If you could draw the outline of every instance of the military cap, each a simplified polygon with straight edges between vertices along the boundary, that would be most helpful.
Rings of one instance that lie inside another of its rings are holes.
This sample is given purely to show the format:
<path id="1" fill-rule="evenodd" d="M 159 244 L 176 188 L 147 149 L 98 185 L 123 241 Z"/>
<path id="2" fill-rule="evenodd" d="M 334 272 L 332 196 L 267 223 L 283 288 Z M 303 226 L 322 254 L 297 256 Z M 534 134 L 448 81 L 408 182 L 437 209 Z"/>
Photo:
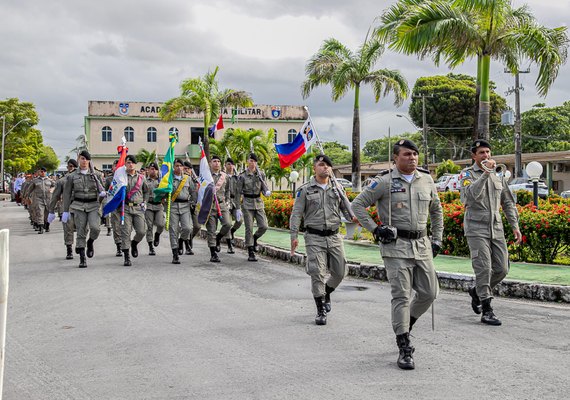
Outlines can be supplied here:
<path id="1" fill-rule="evenodd" d="M 192 164 L 188 161 L 184 161 L 183 166 L 188 168 L 192 168 Z"/>
<path id="2" fill-rule="evenodd" d="M 480 138 L 473 143 L 471 147 L 471 151 L 472 153 L 476 153 L 478 148 L 480 147 L 484 147 L 490 149 L 491 149 L 491 146 L 489 142 Z"/>
<path id="3" fill-rule="evenodd" d="M 43 166 L 38 169 L 41 171 L 47 172 L 45 171 L 47 171 L 46 167 Z"/>
<path id="4" fill-rule="evenodd" d="M 67 165 L 71 165 L 75 167 L 76 169 L 78 166 L 78 164 L 76 160 L 74 159 L 70 159 L 67 161 Z"/>
<path id="5" fill-rule="evenodd" d="M 248 159 L 251 159 L 257 162 L 258 160 L 258 159 L 255 153 L 253 153 L 253 152 L 249 154 Z"/>
<path id="6" fill-rule="evenodd" d="M 321 154 L 316 157 L 314 162 L 316 163 L 319 162 L 325 162 L 328 166 L 332 167 L 333 166 L 331 160 L 327 155 Z"/>
<path id="7" fill-rule="evenodd" d="M 79 156 L 81 156 L 88 160 L 91 160 L 91 156 L 89 152 L 86 150 L 84 150 L 79 153 Z"/>
<path id="8" fill-rule="evenodd" d="M 415 151 L 419 154 L 419 149 L 415 143 L 410 140 L 406 139 L 401 139 L 394 144 L 393 152 L 396 154 L 400 147 L 404 147 Z"/>
<path id="9" fill-rule="evenodd" d="M 235 164 L 232 158 L 228 157 L 226 160 L 226 163 L 231 163 L 229 164 L 235 165 Z"/>
<path id="10" fill-rule="evenodd" d="M 176 158 L 174 162 L 174 164 L 178 163 L 182 165 L 184 165 L 182 160 L 180 158 Z"/>
<path id="11" fill-rule="evenodd" d="M 127 155 L 125 161 L 131 161 L 131 162 L 136 164 L 137 163 L 136 158 L 134 155 Z"/>
<path id="12" fill-rule="evenodd" d="M 150 162 L 148 166 L 148 168 L 152 168 L 150 167 L 157 169 L 157 170 L 159 169 L 157 163 L 155 162 Z"/>
<path id="13" fill-rule="evenodd" d="M 221 158 L 217 155 L 212 155 L 211 158 L 212 162 L 214 160 L 219 160 L 221 163 Z"/>

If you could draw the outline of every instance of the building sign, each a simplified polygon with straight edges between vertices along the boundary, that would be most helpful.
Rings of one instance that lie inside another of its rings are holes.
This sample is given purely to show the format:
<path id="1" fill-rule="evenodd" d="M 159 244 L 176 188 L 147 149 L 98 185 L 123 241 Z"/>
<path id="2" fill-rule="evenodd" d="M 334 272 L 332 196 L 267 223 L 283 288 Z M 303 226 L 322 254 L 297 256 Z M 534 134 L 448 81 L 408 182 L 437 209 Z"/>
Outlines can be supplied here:
<path id="1" fill-rule="evenodd" d="M 128 115 L 129 107 L 129 103 L 120 103 L 119 106 L 119 113 L 122 115 Z"/>

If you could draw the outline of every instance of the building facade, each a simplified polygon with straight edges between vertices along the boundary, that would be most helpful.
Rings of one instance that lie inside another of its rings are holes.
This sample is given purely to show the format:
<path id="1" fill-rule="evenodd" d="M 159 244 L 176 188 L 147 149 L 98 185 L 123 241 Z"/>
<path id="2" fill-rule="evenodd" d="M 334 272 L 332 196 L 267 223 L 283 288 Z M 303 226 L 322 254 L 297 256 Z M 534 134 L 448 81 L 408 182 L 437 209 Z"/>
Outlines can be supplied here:
<path id="1" fill-rule="evenodd" d="M 151 102 L 88 101 L 88 114 L 85 118 L 85 133 L 94 166 L 101 170 L 110 170 L 113 162 L 117 157 L 117 149 L 123 136 L 126 138 L 130 154 L 136 155 L 140 150 L 155 151 L 158 156 L 163 157 L 169 142 L 169 132 L 174 131 L 178 133 L 179 141 L 175 149 L 176 156 L 183 158 L 187 152 L 193 164 L 197 164 L 200 156 L 199 141 L 204 136 L 203 113 L 186 113 L 171 121 L 165 122 L 158 116 L 163 103 Z M 256 105 L 249 108 L 240 108 L 236 109 L 222 108 L 221 112 L 225 129 L 216 131 L 214 138 L 221 139 L 227 128 L 258 129 L 266 132 L 272 128 L 275 132 L 274 143 L 289 143 L 301 128 L 308 115 L 303 106 Z M 232 114 L 234 114 L 234 121 L 232 124 Z"/>

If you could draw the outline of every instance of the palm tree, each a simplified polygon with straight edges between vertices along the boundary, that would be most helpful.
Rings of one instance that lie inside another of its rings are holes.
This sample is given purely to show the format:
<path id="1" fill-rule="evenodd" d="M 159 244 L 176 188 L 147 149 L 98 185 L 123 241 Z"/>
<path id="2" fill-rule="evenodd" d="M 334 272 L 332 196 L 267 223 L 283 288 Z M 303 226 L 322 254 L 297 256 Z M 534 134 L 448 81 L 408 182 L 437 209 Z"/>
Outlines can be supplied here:
<path id="1" fill-rule="evenodd" d="M 272 178 L 278 186 L 279 190 L 282 190 L 282 183 L 283 179 L 284 179 L 290 175 L 291 169 L 290 167 L 285 168 L 281 168 L 279 163 L 278 158 L 274 152 L 274 157 L 271 158 L 270 164 L 266 167 L 265 171 L 268 178 Z"/>
<path id="2" fill-rule="evenodd" d="M 137 162 L 142 164 L 142 166 L 146 168 L 150 163 L 156 161 L 157 157 L 156 150 L 154 150 L 151 152 L 145 149 L 140 149 L 136 156 Z"/>
<path id="3" fill-rule="evenodd" d="M 85 134 L 81 134 L 75 139 L 76 143 L 76 146 L 72 149 L 71 149 L 69 153 L 71 154 L 75 154 L 75 158 L 77 159 L 79 157 L 77 156 L 81 151 L 89 149 L 88 148 L 88 144 L 87 139 Z"/>
<path id="4" fill-rule="evenodd" d="M 417 54 L 421 58 L 431 56 L 437 66 L 442 60 L 452 68 L 462 64 L 466 59 L 477 57 L 477 87 L 479 96 L 477 126 L 477 137 L 489 139 L 489 120 L 490 100 L 489 79 L 491 58 L 503 62 L 512 73 L 517 73 L 522 57 L 539 64 L 539 72 L 535 84 L 540 96 L 545 96 L 558 74 L 560 66 L 566 62 L 568 46 L 567 27 L 547 28 L 539 25 L 526 5 L 519 8 L 513 8 L 510 0 L 399 0 L 396 4 L 387 9 L 380 18 L 382 24 L 375 30 L 375 37 L 383 41 L 388 41 L 391 48 L 406 54 Z"/>
<path id="5" fill-rule="evenodd" d="M 301 170 L 302 174 L 302 183 L 305 183 L 305 180 L 306 172 L 309 171 L 308 175 L 310 178 L 310 168 L 313 164 L 313 161 L 316 155 L 312 153 L 306 153 L 300 157 L 293 165 L 294 169 Z"/>
<path id="6" fill-rule="evenodd" d="M 359 105 L 360 89 L 363 84 L 370 84 L 377 102 L 392 91 L 395 97 L 394 104 L 400 106 L 408 94 L 408 86 L 404 77 L 396 70 L 381 69 L 373 70 L 376 63 L 384 51 L 384 46 L 376 37 L 369 38 L 367 33 L 365 41 L 357 51 L 353 52 L 337 40 L 332 38 L 325 40 L 319 51 L 310 58 L 306 66 L 306 78 L 301 87 L 303 98 L 307 98 L 315 87 L 330 84 L 332 91 L 332 100 L 335 102 L 343 98 L 349 89 L 354 89 L 354 100 L 352 142 L 352 181 L 354 190 L 360 191 L 360 132 Z"/>
<path id="7" fill-rule="evenodd" d="M 181 83 L 181 95 L 165 102 L 160 111 L 160 115 L 163 120 L 168 121 L 172 120 L 180 116 L 180 113 L 191 112 L 199 112 L 203 113 L 204 131 L 203 139 L 204 151 L 209 158 L 208 128 L 217 120 L 223 107 L 252 107 L 253 101 L 249 93 L 230 89 L 219 90 L 218 83 L 216 78 L 219 68 L 216 66 L 213 72 L 208 72 L 201 78 L 191 78 L 186 80 Z"/>

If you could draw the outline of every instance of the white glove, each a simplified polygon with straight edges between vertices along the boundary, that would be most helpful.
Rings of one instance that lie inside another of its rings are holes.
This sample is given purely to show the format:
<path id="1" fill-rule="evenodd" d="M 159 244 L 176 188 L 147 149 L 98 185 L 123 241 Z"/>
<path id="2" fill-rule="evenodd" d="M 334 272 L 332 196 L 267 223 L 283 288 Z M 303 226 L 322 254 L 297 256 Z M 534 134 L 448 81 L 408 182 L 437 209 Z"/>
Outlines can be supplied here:
<path id="1" fill-rule="evenodd" d="M 53 213 L 49 213 L 47 219 L 47 221 L 50 225 L 55 219 L 55 214 Z"/>
<path id="2" fill-rule="evenodd" d="M 61 220 L 63 223 L 67 223 L 69 219 L 69 215 L 70 216 L 69 212 L 63 212 Z"/>
<path id="3" fill-rule="evenodd" d="M 99 197 L 105 197 L 107 196 L 107 192 L 105 191 L 103 191 L 99 193 Z"/>
<path id="4" fill-rule="evenodd" d="M 144 212 L 145 212 L 147 207 L 146 208 L 146 203 L 142 202 L 141 204 L 140 202 L 140 209 Z"/>
<path id="5" fill-rule="evenodd" d="M 271 190 L 270 192 L 269 190 L 265 192 L 264 195 L 266 197 L 272 196 L 271 195 Z"/>
<path id="6" fill-rule="evenodd" d="M 236 212 L 236 220 L 237 222 L 241 221 L 243 215 L 241 210 L 239 209 L 237 209 Z"/>

